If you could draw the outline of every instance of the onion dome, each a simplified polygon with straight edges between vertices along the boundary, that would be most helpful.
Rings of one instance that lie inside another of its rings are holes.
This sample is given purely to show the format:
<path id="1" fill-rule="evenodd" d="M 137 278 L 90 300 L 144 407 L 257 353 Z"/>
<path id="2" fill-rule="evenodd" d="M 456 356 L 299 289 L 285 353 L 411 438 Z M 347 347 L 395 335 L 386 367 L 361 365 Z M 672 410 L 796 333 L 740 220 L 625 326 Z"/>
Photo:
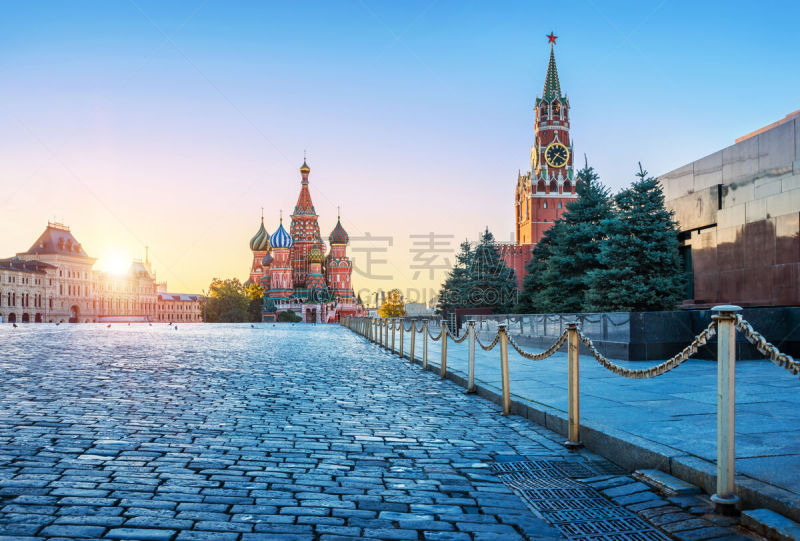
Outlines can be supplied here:
<path id="1" fill-rule="evenodd" d="M 272 247 L 277 249 L 284 248 L 291 248 L 293 245 L 293 240 L 289 233 L 285 230 L 281 221 L 281 223 L 275 233 L 273 233 L 269 240 Z"/>
<path id="2" fill-rule="evenodd" d="M 324 260 L 324 254 L 317 246 L 313 246 L 307 255 L 306 258 L 309 263 L 322 263 Z"/>
<path id="3" fill-rule="evenodd" d="M 337 224 L 329 236 L 329 240 L 331 244 L 348 244 L 349 240 L 349 236 L 341 224 L 340 220 L 337 220 Z"/>
<path id="4" fill-rule="evenodd" d="M 265 267 L 269 266 L 274 259 L 270 253 L 269 252 L 264 255 L 261 261 L 262 266 Z"/>
<path id="5" fill-rule="evenodd" d="M 300 168 L 300 172 L 303 173 L 308 173 L 310 172 L 310 168 L 307 163 L 305 158 L 304 157 L 304 161 L 301 167 Z"/>
<path id="6" fill-rule="evenodd" d="M 266 251 L 270 249 L 269 239 L 269 235 L 264 226 L 263 217 L 259 228 L 257 232 L 254 237 L 250 241 L 250 249 L 253 251 Z"/>

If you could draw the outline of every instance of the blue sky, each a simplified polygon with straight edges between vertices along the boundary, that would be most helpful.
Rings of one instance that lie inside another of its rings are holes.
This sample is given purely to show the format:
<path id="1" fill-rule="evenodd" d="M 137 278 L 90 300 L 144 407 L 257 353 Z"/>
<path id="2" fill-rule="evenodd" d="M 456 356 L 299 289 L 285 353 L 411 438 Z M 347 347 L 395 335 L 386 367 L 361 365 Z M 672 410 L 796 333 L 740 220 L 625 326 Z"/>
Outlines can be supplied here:
<path id="1" fill-rule="evenodd" d="M 504 241 L 513 229 L 513 193 L 517 170 L 527 167 L 532 136 L 532 103 L 542 88 L 549 50 L 545 34 L 555 32 L 560 81 L 572 105 L 572 135 L 578 157 L 586 153 L 604 181 L 615 191 L 631 181 L 639 159 L 652 174 L 661 174 L 733 143 L 734 139 L 800 108 L 797 21 L 800 5 L 790 2 L 378 2 L 368 0 L 348 2 L 4 2 L 0 26 L 0 180 L 8 189 L 0 199 L 0 209 L 16 227 L 0 241 L 3 255 L 25 248 L 53 215 L 81 228 L 99 256 L 118 244 L 138 256 L 149 243 L 165 274 L 196 290 L 214 275 L 244 274 L 248 264 L 246 241 L 255 231 L 262 205 L 270 222 L 277 222 L 277 209 L 290 210 L 296 200 L 303 149 L 308 149 L 312 189 L 324 232 L 333 226 L 337 204 L 350 232 L 395 235 L 393 266 L 408 268 L 408 235 L 433 230 L 473 239 L 486 224 Z M 399 272 L 397 281 L 409 282 L 408 270 Z"/>

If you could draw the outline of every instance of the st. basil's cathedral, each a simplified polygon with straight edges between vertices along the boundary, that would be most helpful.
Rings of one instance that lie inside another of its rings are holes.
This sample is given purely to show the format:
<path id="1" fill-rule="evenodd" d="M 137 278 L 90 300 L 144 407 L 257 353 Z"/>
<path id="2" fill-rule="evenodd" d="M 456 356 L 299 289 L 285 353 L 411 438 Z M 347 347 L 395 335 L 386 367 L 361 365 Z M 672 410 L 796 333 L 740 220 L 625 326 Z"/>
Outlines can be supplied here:
<path id="1" fill-rule="evenodd" d="M 573 168 L 573 150 L 570 138 L 570 104 L 566 95 L 562 95 L 555 58 L 554 47 L 557 37 L 552 33 L 548 36 L 550 47 L 550 55 L 542 96 L 536 98 L 534 110 L 534 139 L 530 156 L 530 170 L 524 174 L 518 173 L 515 191 L 515 244 L 498 244 L 501 255 L 508 266 L 514 269 L 520 289 L 525 275 L 525 266 L 531 258 L 533 248 L 541 239 L 544 233 L 563 212 L 567 204 L 578 198 Z"/>
<path id="2" fill-rule="evenodd" d="M 301 177 L 301 187 L 297 202 L 291 217 L 290 232 L 284 228 L 282 215 L 277 230 L 270 236 L 265 228 L 263 216 L 258 230 L 249 243 L 253 258 L 249 279 L 244 285 L 257 284 L 264 289 L 262 321 L 275 321 L 278 312 L 291 310 L 306 322 L 324 323 L 337 322 L 341 316 L 359 316 L 364 314 L 364 308 L 354 294 L 351 282 L 352 264 L 346 253 L 349 237 L 338 216 L 336 225 L 328 237 L 331 252 L 326 255 L 327 247 L 321 236 L 318 219 L 309 190 L 309 180 L 310 168 L 305 160 L 300 169 Z"/>

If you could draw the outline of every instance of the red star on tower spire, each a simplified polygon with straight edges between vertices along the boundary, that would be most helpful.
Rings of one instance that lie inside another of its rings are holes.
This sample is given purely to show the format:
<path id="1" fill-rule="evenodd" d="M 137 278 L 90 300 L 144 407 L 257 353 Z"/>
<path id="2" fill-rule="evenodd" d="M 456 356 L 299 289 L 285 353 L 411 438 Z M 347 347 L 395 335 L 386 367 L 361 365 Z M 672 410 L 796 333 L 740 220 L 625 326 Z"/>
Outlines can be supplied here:
<path id="1" fill-rule="evenodd" d="M 546 36 L 548 39 L 550 44 L 555 44 L 558 37 L 552 32 L 550 34 Z"/>

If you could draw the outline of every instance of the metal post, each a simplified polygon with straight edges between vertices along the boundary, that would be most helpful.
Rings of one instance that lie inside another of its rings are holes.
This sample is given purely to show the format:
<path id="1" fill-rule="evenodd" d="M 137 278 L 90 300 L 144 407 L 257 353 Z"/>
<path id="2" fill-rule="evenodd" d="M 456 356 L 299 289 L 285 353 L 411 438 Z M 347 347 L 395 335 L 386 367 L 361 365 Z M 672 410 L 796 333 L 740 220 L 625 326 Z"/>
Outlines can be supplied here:
<path id="1" fill-rule="evenodd" d="M 384 330 L 385 334 L 384 341 L 384 348 L 388 349 L 389 345 L 389 320 L 388 318 L 384 320 Z"/>
<path id="2" fill-rule="evenodd" d="M 425 321 L 423 325 L 423 369 L 427 369 L 428 351 L 428 321 Z"/>
<path id="3" fill-rule="evenodd" d="M 735 512 L 735 507 L 739 499 L 735 493 L 734 477 L 735 473 L 735 375 L 736 349 L 736 331 L 735 324 L 737 313 L 742 308 L 732 305 L 720 305 L 711 310 L 717 314 L 712 316 L 717 322 L 718 350 L 717 362 L 718 366 L 717 417 L 717 491 L 711 498 L 718 513 L 731 515 Z"/>
<path id="4" fill-rule="evenodd" d="M 395 352 L 395 335 L 396 325 L 396 321 L 393 317 L 391 325 L 392 326 L 391 347 L 391 353 L 394 354 Z"/>
<path id="5" fill-rule="evenodd" d="M 475 345 L 476 333 L 473 319 L 467 322 L 467 332 L 469 333 L 468 362 L 468 383 L 466 391 L 467 394 L 475 393 L 476 390 L 474 382 L 475 360 Z"/>
<path id="6" fill-rule="evenodd" d="M 502 397 L 503 415 L 507 415 L 510 414 L 510 388 L 509 381 L 508 358 L 508 337 L 505 324 L 499 324 L 498 329 L 500 350 L 501 364 Z"/>
<path id="7" fill-rule="evenodd" d="M 577 450 L 583 446 L 580 440 L 579 392 L 579 352 L 578 329 L 577 323 L 567 323 L 567 330 L 568 360 L 568 410 L 569 414 L 568 433 L 568 440 L 564 445 L 571 450 Z"/>
<path id="8" fill-rule="evenodd" d="M 446 377 L 447 351 L 447 329 L 446 324 L 444 320 L 442 320 L 441 331 L 441 351 L 440 374 L 441 379 Z"/>
<path id="9" fill-rule="evenodd" d="M 399 322 L 400 326 L 399 349 L 399 354 L 401 358 L 404 357 L 404 323 L 402 319 L 400 319 Z"/>
<path id="10" fill-rule="evenodd" d="M 411 332 L 410 355 L 410 359 L 411 363 L 414 363 L 415 351 L 415 337 L 417 333 L 416 330 L 416 325 L 415 321 L 412 321 Z"/>

